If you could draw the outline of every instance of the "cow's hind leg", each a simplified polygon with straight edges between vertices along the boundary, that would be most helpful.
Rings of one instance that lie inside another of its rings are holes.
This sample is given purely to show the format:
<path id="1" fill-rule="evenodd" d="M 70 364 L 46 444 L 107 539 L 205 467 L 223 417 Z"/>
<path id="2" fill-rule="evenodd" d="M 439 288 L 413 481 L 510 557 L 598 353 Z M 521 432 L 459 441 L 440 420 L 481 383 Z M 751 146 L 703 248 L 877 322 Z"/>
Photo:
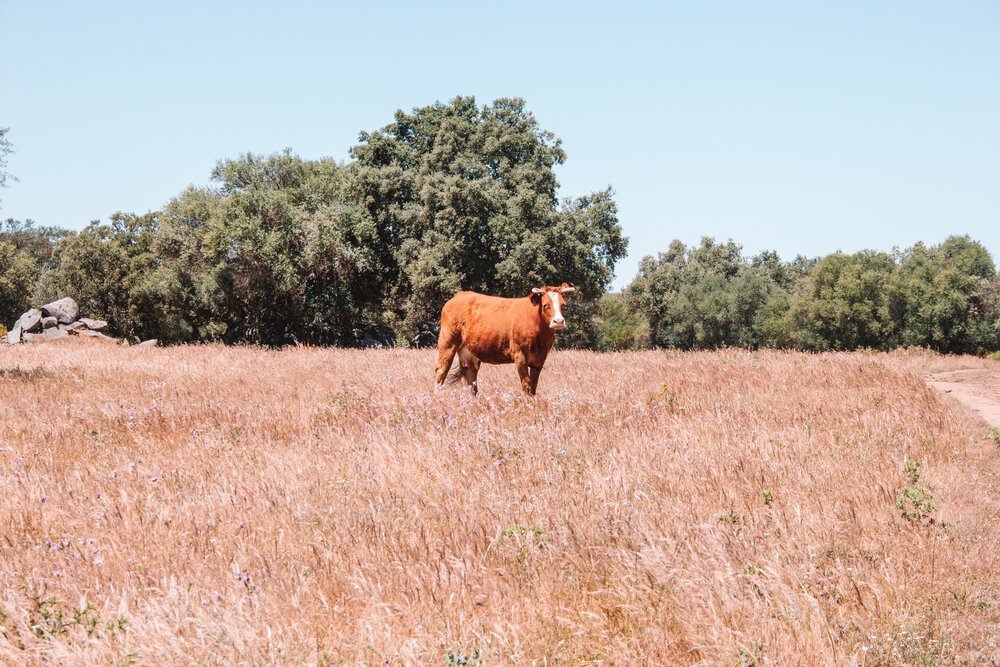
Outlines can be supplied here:
<path id="1" fill-rule="evenodd" d="M 474 396 L 478 393 L 477 377 L 481 362 L 469 349 L 461 346 L 458 350 L 459 365 L 449 376 L 449 384 L 457 383 L 460 379 L 464 379 L 466 384 L 470 386 Z"/>
<path id="2" fill-rule="evenodd" d="M 478 358 L 474 358 L 469 361 L 467 367 L 463 361 L 463 369 L 462 367 L 463 376 L 466 382 L 471 387 L 472 395 L 478 395 L 478 390 L 477 377 L 481 362 Z"/>
<path id="3" fill-rule="evenodd" d="M 461 339 L 460 335 L 442 326 L 439 336 L 438 346 L 439 350 L 438 360 L 435 367 L 435 381 L 438 389 L 443 388 L 454 357 L 461 343 Z"/>

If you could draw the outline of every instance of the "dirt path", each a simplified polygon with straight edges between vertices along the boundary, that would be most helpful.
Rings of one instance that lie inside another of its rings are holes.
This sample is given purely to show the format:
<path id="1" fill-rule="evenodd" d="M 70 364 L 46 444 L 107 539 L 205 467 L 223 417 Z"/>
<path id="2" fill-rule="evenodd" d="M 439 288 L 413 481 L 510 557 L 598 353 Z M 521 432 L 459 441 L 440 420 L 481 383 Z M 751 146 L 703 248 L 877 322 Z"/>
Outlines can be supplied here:
<path id="1" fill-rule="evenodd" d="M 948 394 L 976 412 L 991 426 L 1000 427 L 1000 371 L 980 368 L 939 372 L 926 377 L 928 384 Z"/>

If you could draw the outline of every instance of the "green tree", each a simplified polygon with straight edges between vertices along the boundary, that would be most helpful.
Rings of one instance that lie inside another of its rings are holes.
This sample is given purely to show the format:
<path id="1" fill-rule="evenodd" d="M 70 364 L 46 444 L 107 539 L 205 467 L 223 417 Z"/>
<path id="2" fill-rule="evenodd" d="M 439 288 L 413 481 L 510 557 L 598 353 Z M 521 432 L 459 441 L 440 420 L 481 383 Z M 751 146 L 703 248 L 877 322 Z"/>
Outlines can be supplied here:
<path id="1" fill-rule="evenodd" d="M 898 330 L 900 344 L 928 346 L 946 352 L 975 352 L 985 349 L 997 349 L 1000 320 L 1000 307 L 996 269 L 989 254 L 983 246 L 966 236 L 951 236 L 938 246 L 928 248 L 920 242 L 900 255 L 898 268 L 886 288 L 890 315 Z"/>
<path id="2" fill-rule="evenodd" d="M 600 301 L 600 313 L 596 320 L 597 334 L 593 348 L 602 351 L 645 350 L 650 344 L 650 330 L 648 320 L 640 314 L 629 309 L 621 295 L 614 293 L 604 294 Z"/>
<path id="3" fill-rule="evenodd" d="M 779 344 L 805 349 L 822 350 L 849 350 L 864 346 L 883 350 L 894 345 L 894 330 L 884 292 L 895 267 L 892 257 L 885 253 L 866 250 L 850 255 L 835 253 L 821 259 L 795 294 L 790 297 L 787 311 L 780 326 L 775 327 Z"/>
<path id="4" fill-rule="evenodd" d="M 166 206 L 155 248 L 163 262 L 152 281 L 178 322 L 184 322 L 178 336 L 278 344 L 301 340 L 318 343 L 349 342 L 352 327 L 365 325 L 368 310 L 377 293 L 372 285 L 379 279 L 373 226 L 364 207 L 344 199 L 344 169 L 331 160 L 305 161 L 289 151 L 268 156 L 248 155 L 218 163 L 212 177 L 221 185 L 216 189 L 189 188 Z"/>
<path id="5" fill-rule="evenodd" d="M 8 181 L 16 181 L 16 178 L 9 174 L 7 170 L 7 156 L 13 153 L 13 147 L 6 135 L 9 131 L 9 128 L 4 128 L 0 127 L 0 189 L 4 188 L 8 186 Z M 1 204 L 3 199 L 0 199 Z"/>
<path id="6" fill-rule="evenodd" d="M 32 262 L 29 254 L 18 250 L 9 240 L 0 240 L 0 325 L 10 328 L 19 315 L 31 307 L 31 298 L 37 282 L 37 266 Z"/>
<path id="7" fill-rule="evenodd" d="M 95 220 L 77 234 L 62 239 L 56 249 L 57 268 L 54 273 L 54 287 L 60 296 L 70 296 L 78 302 L 83 315 L 107 320 L 114 331 L 126 336 L 145 338 L 159 335 L 160 331 L 149 309 L 160 308 L 159 304 L 142 298 L 145 288 L 145 279 L 154 271 L 159 261 L 152 251 L 153 240 L 158 228 L 158 213 L 153 213 L 140 216 L 124 213 L 115 213 L 106 225 Z"/>
<path id="8" fill-rule="evenodd" d="M 199 188 L 191 186 L 168 202 L 159 219 L 159 228 L 153 240 L 153 251 L 160 261 L 147 280 L 144 291 L 150 299 L 155 299 L 162 309 L 165 327 L 161 327 L 160 338 L 168 342 L 190 342 L 200 340 L 215 340 L 225 332 L 222 317 L 215 308 L 218 289 L 210 278 L 209 265 L 204 249 L 205 238 L 211 220 L 218 216 L 223 204 L 223 197 L 213 188 Z"/>
<path id="9" fill-rule="evenodd" d="M 224 323 L 229 339 L 273 343 L 279 343 L 294 335 L 295 324 L 301 317 L 302 300 L 296 298 L 300 283 L 297 264 L 302 252 L 301 212 L 311 202 L 304 187 L 310 166 L 286 150 L 281 154 L 264 157 L 248 154 L 236 160 L 221 160 L 213 172 L 213 179 L 221 183 L 222 204 L 215 215 L 208 219 L 202 246 L 208 270 L 203 279 L 214 289 L 203 293 L 211 298 L 209 305 Z"/>
<path id="10" fill-rule="evenodd" d="M 781 283 L 790 283 L 793 271 L 781 264 L 774 253 L 762 254 L 749 263 L 743 259 L 741 247 L 730 240 L 723 244 L 705 236 L 698 247 L 687 248 L 681 241 L 674 240 L 666 253 L 643 259 L 637 276 L 624 292 L 626 304 L 649 317 L 653 341 L 660 346 L 691 348 L 715 348 L 728 345 L 754 347 L 764 343 L 761 321 L 765 313 L 764 305 L 782 290 Z"/>
<path id="11" fill-rule="evenodd" d="M 0 227 L 0 238 L 8 241 L 21 251 L 27 252 L 32 258 L 33 262 L 42 272 L 55 267 L 55 247 L 61 239 L 73 235 L 70 231 L 56 227 L 48 226 L 37 226 L 32 220 L 20 221 L 8 218 Z"/>
<path id="12" fill-rule="evenodd" d="M 407 113 L 396 111 L 394 122 L 375 132 L 362 134 L 351 155 L 357 160 L 350 168 L 352 196 L 366 208 L 373 226 L 371 242 L 377 251 L 373 284 L 384 297 L 383 320 L 408 334 L 417 323 L 436 320 L 445 301 L 461 288 L 505 296 L 522 296 L 537 284 L 571 282 L 579 287 L 578 301 L 596 300 L 609 285 L 615 264 L 625 253 L 628 241 L 622 236 L 611 189 L 559 204 L 554 168 L 566 159 L 559 140 L 540 127 L 521 99 L 501 99 L 479 109 L 473 97 L 458 97 L 448 104 L 439 103 Z"/>
<path id="13" fill-rule="evenodd" d="M 52 227 L 38 227 L 30 220 L 24 222 L 8 219 L 0 227 L 0 323 L 9 326 L 28 308 L 49 301 L 47 287 L 50 281 L 50 275 L 55 266 L 54 252 L 57 242 L 71 234 L 65 230 Z"/>

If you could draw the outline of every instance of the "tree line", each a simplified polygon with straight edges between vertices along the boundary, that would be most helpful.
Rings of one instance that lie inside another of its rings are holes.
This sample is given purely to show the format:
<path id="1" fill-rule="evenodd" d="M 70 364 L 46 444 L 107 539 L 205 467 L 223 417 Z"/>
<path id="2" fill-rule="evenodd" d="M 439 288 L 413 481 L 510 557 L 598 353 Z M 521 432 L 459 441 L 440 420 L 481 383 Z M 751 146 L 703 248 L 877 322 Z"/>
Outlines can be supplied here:
<path id="1" fill-rule="evenodd" d="M 989 253 L 977 241 L 955 235 L 933 248 L 920 244 L 892 254 L 870 251 L 783 262 L 773 251 L 745 258 L 739 245 L 707 238 L 692 248 L 675 240 L 666 252 L 644 258 L 637 275 L 621 294 L 608 293 L 616 264 L 628 251 L 610 187 L 574 199 L 560 199 L 554 169 L 566 159 L 560 140 L 542 128 L 520 99 L 502 99 L 481 107 L 469 96 L 396 114 L 391 124 L 360 135 L 347 164 L 328 159 L 304 160 L 290 151 L 221 160 L 212 172 L 213 186 L 186 188 L 158 211 L 145 214 L 119 213 L 76 232 L 8 219 L 0 228 L 0 324 L 8 324 L 30 306 L 63 295 L 73 296 L 87 313 L 108 320 L 121 335 L 160 339 L 164 343 L 215 341 L 278 345 L 295 343 L 353 345 L 367 332 L 378 331 L 381 340 L 406 345 L 417 330 L 437 321 L 442 304 L 462 288 L 504 296 L 524 296 L 536 285 L 574 282 L 579 289 L 568 308 L 569 326 L 558 339 L 561 346 L 595 349 L 778 347 L 812 350 L 926 346 L 955 353 L 994 350 L 1000 345 L 1000 281 Z"/>
<path id="2" fill-rule="evenodd" d="M 650 343 L 660 346 L 699 349 L 727 346 L 785 348 L 817 351 L 867 348 L 881 350 L 904 346 L 922 346 L 945 352 L 974 353 L 995 350 L 1000 346 L 1000 280 L 990 254 L 982 245 L 966 236 L 951 236 L 935 247 L 918 243 L 906 250 L 889 253 L 867 250 L 852 254 L 836 253 L 813 259 L 799 257 L 786 263 L 770 250 L 745 259 L 738 244 L 706 238 L 694 248 L 675 241 L 665 253 L 643 259 L 637 276 L 622 294 L 625 307 L 648 317 Z"/>

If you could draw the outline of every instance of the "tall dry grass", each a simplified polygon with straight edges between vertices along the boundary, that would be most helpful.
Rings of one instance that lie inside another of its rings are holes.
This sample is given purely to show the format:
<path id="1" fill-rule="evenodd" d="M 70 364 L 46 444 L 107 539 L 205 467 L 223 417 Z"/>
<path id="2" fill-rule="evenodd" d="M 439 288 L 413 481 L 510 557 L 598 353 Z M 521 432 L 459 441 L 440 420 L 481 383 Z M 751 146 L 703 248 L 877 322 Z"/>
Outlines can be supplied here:
<path id="1" fill-rule="evenodd" d="M 522 399 L 513 367 L 484 367 L 478 399 L 461 390 L 432 392 L 433 351 L 266 350 L 196 346 L 167 349 L 130 349 L 73 341 L 0 349 L 0 663 L 95 664 L 375 663 L 380 664 L 546 664 L 561 662 L 636 664 L 885 664 L 996 660 L 1000 654 L 1000 475 L 997 446 L 983 439 L 984 424 L 923 384 L 918 373 L 942 365 L 995 363 L 962 358 L 762 352 L 596 354 L 558 351 L 549 359 L 535 399 Z M 895 505 L 906 486 L 932 492 L 934 511 L 909 521 Z"/>

